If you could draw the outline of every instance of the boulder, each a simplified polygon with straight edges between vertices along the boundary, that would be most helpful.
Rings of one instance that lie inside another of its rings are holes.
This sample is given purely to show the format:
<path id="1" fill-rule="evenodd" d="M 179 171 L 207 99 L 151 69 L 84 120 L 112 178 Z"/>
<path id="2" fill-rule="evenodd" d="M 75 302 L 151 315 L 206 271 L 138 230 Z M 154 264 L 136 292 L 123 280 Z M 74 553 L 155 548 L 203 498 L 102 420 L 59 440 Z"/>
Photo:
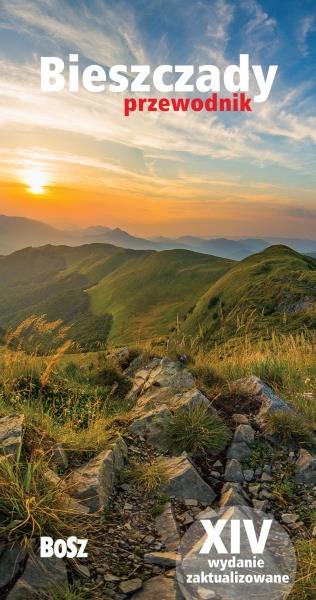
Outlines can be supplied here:
<path id="1" fill-rule="evenodd" d="M 254 440 L 255 433 L 253 429 L 250 425 L 244 424 L 240 424 L 235 431 L 234 437 L 233 439 L 234 443 L 241 443 L 252 444 Z"/>
<path id="2" fill-rule="evenodd" d="M 185 453 L 179 457 L 166 457 L 159 459 L 165 469 L 168 478 L 168 482 L 165 486 L 165 491 L 169 496 L 177 498 L 175 500 L 183 501 L 187 499 L 195 499 L 201 503 L 209 504 L 215 499 L 216 495 L 212 488 L 203 480 Z"/>
<path id="3" fill-rule="evenodd" d="M 115 356 L 117 359 L 120 365 L 124 365 L 125 364 L 129 361 L 130 353 L 128 347 L 122 347 L 115 352 Z"/>
<path id="4" fill-rule="evenodd" d="M 233 443 L 228 450 L 227 454 L 227 458 L 230 459 L 242 460 L 246 458 L 250 455 L 251 451 L 251 448 L 245 442 L 242 442 L 238 443 Z"/>
<path id="5" fill-rule="evenodd" d="M 134 594 L 132 595 L 133 600 L 183 600 L 183 596 L 180 591 L 175 579 L 161 575 L 150 579 L 145 582 L 142 589 Z"/>
<path id="6" fill-rule="evenodd" d="M 142 412 L 151 410 L 163 404 L 170 405 L 166 400 L 191 389 L 195 387 L 194 379 L 191 373 L 184 368 L 180 363 L 173 361 L 167 358 L 161 359 L 154 359 L 144 368 L 136 372 L 133 382 L 133 386 L 128 396 L 130 400 L 137 401 L 137 407 L 138 412 Z"/>
<path id="7" fill-rule="evenodd" d="M 164 388 L 160 390 L 156 388 L 148 394 L 141 395 L 132 413 L 133 421 L 129 427 L 129 431 L 145 438 L 155 447 L 163 450 L 167 449 L 166 440 L 166 434 L 168 426 L 172 417 L 172 413 L 179 410 L 184 410 L 198 406 L 203 406 L 211 410 L 211 405 L 209 401 L 198 389 L 194 388 L 185 392 L 176 392 L 171 388 Z M 151 408 L 154 399 L 155 408 Z"/>
<path id="8" fill-rule="evenodd" d="M 18 574 L 22 571 L 26 557 L 26 553 L 24 549 L 16 542 L 14 543 L 6 543 L 0 544 L 0 598 L 1 596 L 1 590 L 5 589 L 10 583 L 10 582 L 15 580 Z"/>
<path id="9" fill-rule="evenodd" d="M 301 449 L 299 453 L 298 459 L 296 463 L 296 479 L 297 483 L 308 484 L 316 484 L 316 457 L 311 454 L 305 449 Z"/>
<path id="10" fill-rule="evenodd" d="M 94 512 L 104 508 L 104 505 L 111 495 L 119 474 L 124 466 L 124 461 L 127 455 L 127 448 L 125 443 L 122 438 L 118 438 L 114 444 L 109 448 L 72 473 L 68 479 L 68 491 L 83 504 L 88 507 L 90 512 Z"/>
<path id="11" fill-rule="evenodd" d="M 138 435 L 146 438 L 150 444 L 160 449 L 165 449 L 166 445 L 165 441 L 167 428 L 171 418 L 172 414 L 166 405 L 163 405 L 158 408 L 149 411 L 134 420 L 129 427 L 129 431 Z"/>
<path id="12" fill-rule="evenodd" d="M 155 527 L 159 537 L 161 541 L 165 547 L 168 551 L 177 551 L 180 544 L 180 537 L 176 519 L 173 510 L 171 503 L 168 503 L 162 513 L 156 517 L 155 522 Z"/>
<path id="13" fill-rule="evenodd" d="M 67 511 L 71 512 L 73 515 L 86 514 L 90 512 L 88 507 L 69 495 L 67 492 L 68 484 L 69 479 L 61 479 L 51 468 L 47 468 L 43 476 L 46 480 L 49 483 L 55 487 L 58 487 L 62 495 L 63 499 L 63 504 Z"/>
<path id="14" fill-rule="evenodd" d="M 211 409 L 211 405 L 208 399 L 201 391 L 196 388 L 192 388 L 186 392 L 175 396 L 174 401 L 172 408 L 177 409 L 184 409 L 197 407 L 203 406 L 208 409 Z"/>
<path id="15" fill-rule="evenodd" d="M 235 382 L 235 386 L 252 396 L 257 400 L 260 406 L 256 419 L 259 424 L 263 424 L 267 416 L 272 414 L 277 411 L 290 411 L 292 410 L 287 403 L 274 393 L 272 389 L 259 378 L 253 375 L 247 378 L 238 380 Z"/>
<path id="16" fill-rule="evenodd" d="M 24 422 L 24 415 L 16 414 L 11 415 L 0 418 L 0 452 L 7 455 L 14 455 L 19 447 L 22 443 L 22 437 Z"/>
<path id="17" fill-rule="evenodd" d="M 41 592 L 46 593 L 49 591 L 60 592 L 64 590 L 67 583 L 67 573 L 65 564 L 62 559 L 54 557 L 50 558 L 33 558 L 29 557 L 23 574 L 19 580 L 17 581 L 7 597 L 7 600 L 24 600 L 34 598 L 41 598 Z"/>
<path id="18" fill-rule="evenodd" d="M 226 481 L 237 482 L 242 482 L 244 481 L 244 477 L 241 464 L 238 460 L 234 459 L 230 459 L 227 463 L 224 477 Z"/>

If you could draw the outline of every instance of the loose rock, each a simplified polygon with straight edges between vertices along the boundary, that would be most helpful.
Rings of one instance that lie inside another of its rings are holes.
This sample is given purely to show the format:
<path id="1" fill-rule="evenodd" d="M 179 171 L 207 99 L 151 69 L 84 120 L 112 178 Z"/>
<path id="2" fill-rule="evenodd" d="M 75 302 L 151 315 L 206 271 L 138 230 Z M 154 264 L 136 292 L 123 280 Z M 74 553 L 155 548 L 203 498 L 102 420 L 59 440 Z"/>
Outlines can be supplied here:
<path id="1" fill-rule="evenodd" d="M 162 514 L 156 517 L 155 523 L 157 532 L 162 542 L 166 548 L 170 551 L 177 551 L 180 544 L 180 537 L 178 528 L 177 524 L 172 507 L 171 503 L 168 503 L 165 508 Z"/>
<path id="2" fill-rule="evenodd" d="M 187 499 L 195 499 L 200 502 L 208 504 L 214 500 L 216 495 L 213 490 L 201 477 L 191 462 L 185 454 L 184 456 L 169 458 L 162 458 L 161 463 L 165 469 L 169 480 L 165 487 L 165 491 L 169 496 L 174 497 L 180 501 L 184 501 Z"/>
<path id="3" fill-rule="evenodd" d="M 122 470 L 127 453 L 127 446 L 120 437 L 111 448 L 105 451 L 72 473 L 68 479 L 68 488 L 72 495 L 79 500 L 89 508 L 90 512 L 95 512 L 104 507 L 106 501 L 110 496 L 113 490 L 114 485 L 118 475 Z"/>
<path id="4" fill-rule="evenodd" d="M 18 447 L 22 444 L 22 437 L 24 422 L 24 415 L 14 414 L 0 418 L 0 453 L 8 455 L 14 455 L 17 451 Z"/>
<path id="5" fill-rule="evenodd" d="M 166 567 L 175 567 L 181 558 L 176 552 L 154 552 L 150 553 L 146 553 L 144 556 L 145 563 Z"/>
<path id="6" fill-rule="evenodd" d="M 241 464 L 237 459 L 232 459 L 227 462 L 227 463 L 224 477 L 226 481 L 238 482 L 242 482 L 244 481 L 244 477 Z"/>
<path id="7" fill-rule="evenodd" d="M 301 448 L 298 459 L 296 463 L 296 480 L 298 483 L 311 484 L 316 484 L 316 457 L 312 456 L 307 450 Z"/>
<path id="8" fill-rule="evenodd" d="M 67 573 L 65 563 L 61 559 L 54 557 L 42 559 L 38 558 L 34 559 L 28 558 L 24 573 L 14 586 L 8 595 L 6 600 L 25 600 L 28 598 L 38 597 L 41 592 L 54 591 L 62 591 L 67 583 Z"/>

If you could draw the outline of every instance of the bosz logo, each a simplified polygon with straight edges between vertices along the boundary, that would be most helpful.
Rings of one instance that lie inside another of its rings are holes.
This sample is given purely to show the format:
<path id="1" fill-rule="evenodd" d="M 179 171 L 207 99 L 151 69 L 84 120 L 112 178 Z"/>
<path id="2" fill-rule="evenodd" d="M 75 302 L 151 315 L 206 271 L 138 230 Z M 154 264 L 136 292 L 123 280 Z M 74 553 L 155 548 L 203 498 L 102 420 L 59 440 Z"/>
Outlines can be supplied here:
<path id="1" fill-rule="evenodd" d="M 54 540 L 53 538 L 47 536 L 47 537 L 42 536 L 40 539 L 40 558 L 50 558 L 54 556 L 58 558 L 65 558 L 63 557 L 71 558 L 88 558 L 88 553 L 85 551 L 88 541 L 87 539 L 80 539 L 75 536 L 71 536 L 65 540 L 61 539 Z"/>
<path id="2" fill-rule="evenodd" d="M 207 534 L 207 538 L 200 550 L 200 554 L 209 554 L 213 546 L 216 548 L 218 554 L 240 554 L 241 550 L 241 520 L 230 519 L 232 520 L 219 519 L 214 527 L 210 519 L 201 519 L 201 522 Z M 253 521 L 249 519 L 244 519 L 242 523 L 249 542 L 250 549 L 253 554 L 263 554 L 266 546 L 272 523 L 272 519 L 267 519 L 263 520 L 259 537 L 257 538 Z M 227 549 L 222 540 L 221 535 L 228 522 L 230 525 L 230 550 Z"/>

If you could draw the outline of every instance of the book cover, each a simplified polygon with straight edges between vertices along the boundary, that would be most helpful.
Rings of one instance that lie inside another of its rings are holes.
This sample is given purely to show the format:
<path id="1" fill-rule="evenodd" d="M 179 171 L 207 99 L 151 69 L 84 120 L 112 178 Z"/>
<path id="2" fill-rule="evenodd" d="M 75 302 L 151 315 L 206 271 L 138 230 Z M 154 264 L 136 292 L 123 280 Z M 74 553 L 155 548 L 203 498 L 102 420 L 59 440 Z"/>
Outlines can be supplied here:
<path id="1" fill-rule="evenodd" d="M 0 165 L 0 599 L 8 600 L 311 600 L 316 598 L 316 408 L 315 400 L 316 258 L 315 150 L 316 132 L 316 12 L 314 0 L 132 0 L 1 0 L 0 5 Z"/>

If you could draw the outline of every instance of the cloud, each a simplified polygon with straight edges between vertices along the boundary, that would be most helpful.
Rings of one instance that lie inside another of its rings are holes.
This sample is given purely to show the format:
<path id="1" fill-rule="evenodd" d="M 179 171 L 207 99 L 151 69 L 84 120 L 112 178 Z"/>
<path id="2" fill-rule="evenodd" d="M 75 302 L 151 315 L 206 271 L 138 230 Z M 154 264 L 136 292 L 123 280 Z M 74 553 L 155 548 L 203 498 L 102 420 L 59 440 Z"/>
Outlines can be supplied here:
<path id="1" fill-rule="evenodd" d="M 284 209 L 285 214 L 296 219 L 309 219 L 316 220 L 316 209 L 310 209 L 303 207 L 297 207 L 292 206 L 288 207 L 285 207 L 285 211 Z"/>
<path id="2" fill-rule="evenodd" d="M 299 49 L 303 56 L 308 56 L 309 53 L 308 40 L 309 35 L 316 32 L 316 20 L 314 15 L 306 15 L 301 19 L 299 23 L 297 32 L 298 42 Z"/>
<path id="3" fill-rule="evenodd" d="M 279 42 L 278 37 L 276 34 L 277 27 L 277 23 L 276 19 L 272 17 L 265 11 L 257 0 L 241 0 L 241 7 L 248 16 L 248 20 L 246 23 L 244 30 L 244 35 L 251 50 L 251 54 L 253 55 L 260 52 L 264 49 L 266 54 L 270 54 L 274 52 Z"/>
<path id="4" fill-rule="evenodd" d="M 66 46 L 73 51 L 77 50 L 86 57 L 107 65 L 112 64 L 119 64 L 126 61 L 130 62 L 145 63 L 146 59 L 141 36 L 138 31 L 135 15 L 128 3 L 117 2 L 112 6 L 104 2 L 91 3 L 91 9 L 88 4 L 73 5 L 63 0 L 30 0 L 26 3 L 22 0 L 11 0 L 2 7 L 0 21 L 0 26 L 18 31 L 25 34 L 44 35 L 49 41 L 54 40 Z"/>
<path id="5" fill-rule="evenodd" d="M 194 27 L 194 51 L 190 60 L 197 64 L 215 64 L 222 68 L 227 65 L 226 51 L 231 35 L 231 27 L 234 19 L 235 11 L 234 5 L 226 0 L 216 0 L 213 2 L 208 2 L 201 0 L 192 6 L 192 13 L 199 14 L 198 24 L 195 17 L 193 21 Z"/>

